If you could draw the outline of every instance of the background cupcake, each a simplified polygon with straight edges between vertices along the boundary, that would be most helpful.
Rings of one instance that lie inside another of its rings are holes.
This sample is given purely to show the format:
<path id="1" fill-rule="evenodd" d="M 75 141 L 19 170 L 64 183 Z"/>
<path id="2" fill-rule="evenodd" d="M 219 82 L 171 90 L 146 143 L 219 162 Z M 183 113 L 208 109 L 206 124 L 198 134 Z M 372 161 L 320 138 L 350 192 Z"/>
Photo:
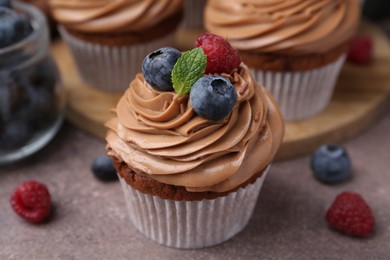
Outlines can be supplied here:
<path id="1" fill-rule="evenodd" d="M 283 1 L 247 0 L 233 1 L 213 0 L 208 2 L 205 12 L 205 26 L 208 31 L 228 38 L 232 45 L 238 49 L 244 62 L 253 69 L 256 79 L 271 91 L 281 107 L 283 113 L 286 120 L 297 120 L 311 117 L 321 112 L 327 105 L 331 98 L 336 80 L 346 56 L 347 44 L 357 27 L 360 16 L 359 2 L 355 0 L 333 0 Z"/>
<path id="2" fill-rule="evenodd" d="M 136 73 L 141 71 L 140 65 L 144 56 L 156 48 L 172 44 L 175 29 L 180 22 L 182 14 L 182 0 L 124 1 L 118 0 L 84 1 L 50 0 L 51 9 L 53 16 L 60 25 L 60 32 L 72 51 L 75 60 L 81 77 L 91 86 L 108 91 L 122 91 L 127 88 L 130 81 Z"/>
<path id="3" fill-rule="evenodd" d="M 113 157 L 129 210 L 130 218 L 137 229 L 153 240 L 164 245 L 181 248 L 199 248 L 218 244 L 232 237 L 244 228 L 252 215 L 261 187 L 273 158 L 282 142 L 284 131 L 284 127 L 281 115 L 276 103 L 268 91 L 256 84 L 249 69 L 239 62 L 239 57 L 229 58 L 238 54 L 222 38 L 211 35 L 204 35 L 196 42 L 199 47 L 183 54 L 171 48 L 160 49 L 147 56 L 143 64 L 143 74 L 138 74 L 120 100 L 115 110 L 115 117 L 107 123 L 108 131 L 106 138 L 108 154 Z"/>

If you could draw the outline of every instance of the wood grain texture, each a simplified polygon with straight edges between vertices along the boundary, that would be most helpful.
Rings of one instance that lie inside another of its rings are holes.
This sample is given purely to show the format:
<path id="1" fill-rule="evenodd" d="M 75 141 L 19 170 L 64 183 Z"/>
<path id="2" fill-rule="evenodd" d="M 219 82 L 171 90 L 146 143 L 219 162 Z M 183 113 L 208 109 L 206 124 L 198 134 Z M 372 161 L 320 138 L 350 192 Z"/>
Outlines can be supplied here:
<path id="1" fill-rule="evenodd" d="M 276 159 L 284 159 L 303 155 L 311 152 L 323 143 L 340 143 L 359 134 L 370 126 L 390 108 L 390 45 L 385 35 L 377 28 L 367 23 L 362 23 L 360 27 L 360 33 L 372 36 L 374 40 L 374 58 L 372 64 L 365 66 L 346 64 L 343 68 L 337 83 L 334 95 L 330 104 L 322 113 L 312 119 L 286 124 L 286 136 Z M 75 66 L 67 48 L 61 40 L 52 44 L 52 51 L 61 71 L 63 83 L 67 93 L 68 105 L 67 117 L 74 125 L 104 140 L 106 131 L 104 124 L 111 116 L 110 109 L 114 107 L 122 94 L 105 93 L 87 86 L 80 80 Z M 179 32 L 176 39 L 182 43 L 177 46 L 181 49 L 191 48 L 197 33 L 191 33 Z"/>

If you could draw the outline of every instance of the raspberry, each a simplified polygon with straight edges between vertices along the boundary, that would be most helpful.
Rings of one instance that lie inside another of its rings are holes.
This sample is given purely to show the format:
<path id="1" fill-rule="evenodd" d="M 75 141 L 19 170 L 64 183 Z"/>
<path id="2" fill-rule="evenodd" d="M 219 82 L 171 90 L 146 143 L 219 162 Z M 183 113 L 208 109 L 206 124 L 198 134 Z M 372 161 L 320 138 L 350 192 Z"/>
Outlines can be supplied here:
<path id="1" fill-rule="evenodd" d="M 343 192 L 337 196 L 331 207 L 328 210 L 325 217 L 330 227 L 334 228 L 336 230 L 345 234 L 357 237 L 365 237 L 371 234 L 373 230 L 375 225 L 375 221 L 374 217 L 370 208 L 363 198 L 359 194 L 352 192 Z"/>
<path id="2" fill-rule="evenodd" d="M 351 40 L 349 47 L 349 52 L 347 58 L 348 61 L 357 64 L 363 65 L 367 64 L 372 60 L 373 44 L 371 38 L 367 36 L 357 36 Z"/>
<path id="3" fill-rule="evenodd" d="M 196 47 L 201 47 L 203 50 L 207 57 L 207 65 L 205 73 L 230 73 L 232 70 L 240 65 L 241 61 L 238 51 L 234 48 L 223 38 L 219 36 L 209 33 L 202 33 L 197 39 L 195 43 Z"/>
<path id="4" fill-rule="evenodd" d="M 10 198 L 10 202 L 11 206 L 16 213 L 21 217 L 28 221 L 35 223 L 41 222 L 46 219 L 49 215 L 51 211 L 51 198 L 47 188 L 45 185 L 33 180 L 22 183 L 16 187 L 13 193 Z"/>

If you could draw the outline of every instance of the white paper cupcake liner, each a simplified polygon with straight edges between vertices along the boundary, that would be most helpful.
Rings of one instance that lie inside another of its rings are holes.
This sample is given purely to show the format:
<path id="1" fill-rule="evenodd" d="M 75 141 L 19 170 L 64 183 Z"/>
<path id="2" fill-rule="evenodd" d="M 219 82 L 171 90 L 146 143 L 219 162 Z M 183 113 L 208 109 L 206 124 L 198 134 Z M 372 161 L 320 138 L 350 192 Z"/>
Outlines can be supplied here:
<path id="1" fill-rule="evenodd" d="M 184 0 L 184 14 L 182 19 L 181 27 L 185 29 L 203 28 L 203 21 L 204 13 L 203 15 L 204 10 L 207 0 Z"/>
<path id="2" fill-rule="evenodd" d="M 252 69 L 256 80 L 272 93 L 279 105 L 286 121 L 290 121 L 306 119 L 314 116 L 323 111 L 330 102 L 337 79 L 345 59 L 346 55 L 344 54 L 334 62 L 320 68 L 312 70 L 300 72 L 282 72 L 264 71 Z"/>
<path id="3" fill-rule="evenodd" d="M 60 34 L 68 45 L 70 49 L 80 75 L 85 82 L 91 87 L 110 92 L 121 92 L 127 89 L 131 81 L 139 71 L 141 73 L 141 67 L 144 57 L 151 52 L 162 47 L 172 46 L 174 39 L 173 33 L 167 35 L 162 38 L 143 43 L 135 44 L 127 46 L 110 46 L 90 43 L 77 38 L 71 35 L 63 28 L 59 27 Z"/>
<path id="4" fill-rule="evenodd" d="M 120 182 L 123 190 L 131 220 L 137 229 L 149 238 L 163 245 L 171 247 L 187 249 L 192 248 L 201 248 L 215 245 L 223 242 L 229 239 L 241 231 L 247 224 L 253 212 L 260 191 L 264 180 L 269 170 L 269 165 L 264 173 L 256 181 L 256 182 L 229 194 L 212 200 L 192 201 L 178 201 L 161 199 L 160 197 L 143 193 L 133 188 L 119 175 Z"/>

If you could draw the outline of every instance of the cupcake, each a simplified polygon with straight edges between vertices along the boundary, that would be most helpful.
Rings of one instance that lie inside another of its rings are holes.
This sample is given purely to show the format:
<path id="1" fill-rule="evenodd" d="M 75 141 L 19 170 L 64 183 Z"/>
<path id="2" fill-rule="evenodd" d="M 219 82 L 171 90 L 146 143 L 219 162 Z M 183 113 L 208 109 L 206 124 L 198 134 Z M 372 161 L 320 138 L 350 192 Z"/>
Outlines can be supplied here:
<path id="1" fill-rule="evenodd" d="M 179 248 L 200 248 L 214 245 L 224 242 L 242 230 L 248 222 L 256 204 L 257 198 L 274 156 L 281 144 L 284 133 L 284 125 L 279 108 L 269 92 L 254 81 L 251 72 L 245 64 L 240 62 L 239 54 L 222 38 L 211 34 L 201 35 L 197 42 L 198 47 L 182 54 L 173 48 L 162 48 L 147 55 L 142 65 L 143 71 L 135 77 L 113 111 L 115 116 L 106 124 L 108 131 L 106 136 L 108 155 L 112 156 L 125 197 L 131 221 L 138 230 L 149 238 L 163 245 Z"/>
<path id="2" fill-rule="evenodd" d="M 169 45 L 173 42 L 175 29 L 181 20 L 182 12 L 182 0 L 125 1 L 117 0 L 83 1 L 50 0 L 51 10 L 54 18 L 59 24 L 60 33 L 69 46 L 74 58 L 79 72 L 83 80 L 92 87 L 111 92 L 123 92 L 127 87 L 129 82 L 141 70 L 140 65 L 145 55 L 160 47 Z"/>
<path id="3" fill-rule="evenodd" d="M 330 101 L 337 78 L 346 56 L 348 42 L 358 26 L 360 15 L 360 8 L 358 0 L 318 0 L 298 1 L 240 0 L 232 1 L 214 0 L 208 2 L 205 11 L 205 26 L 206 30 L 228 38 L 231 44 L 238 49 L 244 62 L 253 70 L 256 80 L 269 89 L 278 102 L 286 120 L 290 121 L 304 119 L 312 117 L 323 111 Z"/>

